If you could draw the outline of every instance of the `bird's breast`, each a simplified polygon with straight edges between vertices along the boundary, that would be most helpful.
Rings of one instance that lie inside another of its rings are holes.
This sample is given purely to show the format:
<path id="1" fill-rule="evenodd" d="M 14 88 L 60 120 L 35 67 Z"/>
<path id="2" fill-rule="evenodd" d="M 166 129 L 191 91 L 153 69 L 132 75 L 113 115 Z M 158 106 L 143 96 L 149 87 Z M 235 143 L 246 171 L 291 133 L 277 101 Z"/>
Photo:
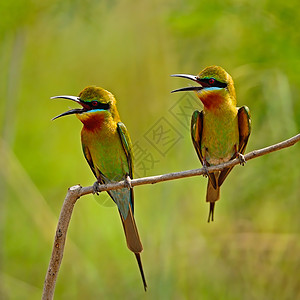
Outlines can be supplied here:
<path id="1" fill-rule="evenodd" d="M 119 134 L 117 130 L 117 125 L 115 122 L 111 122 L 108 124 L 104 122 L 100 128 L 98 126 L 97 130 L 91 130 L 84 126 L 81 133 L 81 137 L 83 148 L 88 149 L 93 163 L 96 169 L 97 177 L 100 175 L 100 172 L 105 175 L 105 177 L 112 181 L 118 181 L 124 178 L 124 174 L 129 173 L 129 168 L 125 152 L 124 151 Z"/>
<path id="2" fill-rule="evenodd" d="M 208 112 L 204 113 L 202 138 L 201 147 L 202 154 L 206 159 L 209 164 L 214 165 L 222 163 L 230 160 L 235 153 L 239 140 L 238 123 L 237 110 L 236 108 L 233 110 L 231 110 L 219 115 L 213 114 Z"/>

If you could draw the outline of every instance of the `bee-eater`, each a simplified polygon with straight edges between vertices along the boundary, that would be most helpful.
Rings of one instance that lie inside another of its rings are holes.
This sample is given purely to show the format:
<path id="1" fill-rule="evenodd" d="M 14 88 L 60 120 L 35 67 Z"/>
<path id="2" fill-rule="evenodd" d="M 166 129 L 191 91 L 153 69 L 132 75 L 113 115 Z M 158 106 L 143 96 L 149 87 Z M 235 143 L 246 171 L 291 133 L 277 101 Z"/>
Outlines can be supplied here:
<path id="1" fill-rule="evenodd" d="M 193 112 L 191 123 L 191 134 L 193 143 L 199 159 L 205 168 L 211 165 L 215 165 L 223 163 L 238 157 L 243 165 L 245 161 L 243 156 L 251 130 L 250 112 L 247 106 L 236 107 L 236 96 L 233 79 L 224 69 L 218 66 L 210 66 L 201 71 L 197 76 L 182 74 L 175 74 L 170 76 L 187 78 L 196 82 L 201 85 L 177 89 L 171 92 L 186 91 L 194 91 L 203 104 L 204 108 L 201 112 L 197 110 Z M 216 172 L 208 173 L 208 181 L 206 197 L 206 201 L 210 203 L 208 222 L 214 218 L 214 212 L 215 202 L 220 198 L 220 187 L 232 169 L 232 167 Z"/>
<path id="2" fill-rule="evenodd" d="M 127 180 L 128 184 L 128 188 L 107 191 L 109 195 L 116 204 L 120 215 L 124 230 L 128 248 L 135 254 L 140 271 L 145 291 L 147 287 L 140 256 L 143 248 L 134 218 L 134 193 L 129 181 L 133 176 L 133 159 L 132 146 L 128 131 L 125 126 L 121 121 L 116 105 L 116 99 L 112 94 L 103 88 L 90 86 L 80 92 L 79 96 L 55 96 L 50 99 L 61 98 L 71 100 L 76 102 L 82 106 L 82 108 L 72 109 L 57 116 L 53 119 L 72 114 L 75 114 L 79 120 L 84 124 L 81 133 L 81 139 L 84 155 L 93 173 L 97 179 L 94 185 L 94 189 L 97 194 L 97 187 L 99 183 L 104 184 L 123 180 Z"/>

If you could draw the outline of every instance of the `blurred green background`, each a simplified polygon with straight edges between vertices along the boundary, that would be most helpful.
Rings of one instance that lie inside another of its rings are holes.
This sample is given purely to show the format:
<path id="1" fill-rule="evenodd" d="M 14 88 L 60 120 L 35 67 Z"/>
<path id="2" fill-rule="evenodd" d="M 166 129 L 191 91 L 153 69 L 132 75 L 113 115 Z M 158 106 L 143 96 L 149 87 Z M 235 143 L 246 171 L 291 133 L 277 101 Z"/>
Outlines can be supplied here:
<path id="1" fill-rule="evenodd" d="M 64 94 L 77 95 L 86 85 L 96 85 L 106 88 L 116 96 L 122 120 L 127 126 L 136 149 L 136 176 L 147 176 L 201 167 L 190 139 L 188 124 L 192 110 L 202 106 L 193 94 L 170 94 L 170 90 L 188 85 L 187 80 L 168 77 L 175 73 L 197 74 L 204 67 L 214 64 L 222 66 L 234 77 L 239 105 L 248 105 L 251 111 L 253 128 L 247 151 L 264 147 L 297 134 L 300 128 L 300 17 L 299 2 L 295 0 L 211 1 L 188 0 L 168 1 L 98 1 L 17 0 L 0 2 L 0 118 L 1 122 L 0 241 L 0 299 L 40 299 L 50 256 L 57 219 L 68 187 L 79 183 L 84 186 L 93 184 L 94 178 L 82 154 L 80 140 L 81 123 L 73 116 L 52 122 L 51 118 L 75 105 L 66 101 L 50 100 L 51 96 Z M 142 257 L 149 288 L 145 294 L 134 257 L 127 248 L 118 214 L 105 194 L 97 201 L 90 195 L 81 198 L 76 205 L 69 229 L 65 252 L 56 287 L 55 299 L 299 299 L 300 232 L 300 144 L 251 161 L 244 167 L 237 166 L 223 186 L 221 198 L 216 207 L 215 222 L 207 224 L 208 206 L 205 202 L 206 178 L 197 177 L 135 188 L 136 218 L 144 246 Z M 168 134 L 155 136 L 161 129 Z"/>

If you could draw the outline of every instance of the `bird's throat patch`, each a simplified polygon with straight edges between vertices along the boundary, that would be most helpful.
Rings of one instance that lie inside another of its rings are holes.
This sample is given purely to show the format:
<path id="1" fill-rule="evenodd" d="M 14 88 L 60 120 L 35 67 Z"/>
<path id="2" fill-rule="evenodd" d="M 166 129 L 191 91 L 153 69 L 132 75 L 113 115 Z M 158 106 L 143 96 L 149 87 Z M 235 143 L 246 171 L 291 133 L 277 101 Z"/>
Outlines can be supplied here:
<path id="1" fill-rule="evenodd" d="M 220 91 L 208 90 L 202 90 L 199 94 L 198 96 L 203 103 L 206 108 L 210 110 L 213 110 L 221 106 L 221 104 L 223 104 L 225 99 L 224 98 L 219 92 Z"/>
<path id="2" fill-rule="evenodd" d="M 103 110 L 100 110 L 96 111 L 89 111 L 81 114 L 77 114 L 78 119 L 83 123 L 85 128 L 93 131 L 101 128 L 106 118 L 108 117 L 109 113 L 108 111 Z"/>

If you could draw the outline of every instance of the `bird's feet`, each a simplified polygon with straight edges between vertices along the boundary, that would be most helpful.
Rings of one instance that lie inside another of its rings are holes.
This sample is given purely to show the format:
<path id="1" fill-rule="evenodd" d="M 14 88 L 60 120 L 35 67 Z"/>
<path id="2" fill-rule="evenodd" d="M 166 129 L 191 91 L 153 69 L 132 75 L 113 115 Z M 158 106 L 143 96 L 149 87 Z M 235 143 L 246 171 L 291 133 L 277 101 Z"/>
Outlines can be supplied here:
<path id="1" fill-rule="evenodd" d="M 128 189 L 132 189 L 131 180 L 130 176 L 128 175 L 126 175 L 124 182 L 125 180 L 125 184 Z"/>
<path id="2" fill-rule="evenodd" d="M 237 153 L 237 158 L 239 159 L 240 165 L 244 166 L 246 162 L 244 155 L 240 153 Z"/>
<path id="3" fill-rule="evenodd" d="M 203 175 L 204 177 L 208 177 L 208 171 L 207 167 L 208 167 L 206 160 L 204 158 L 203 163 L 203 165 L 202 163 L 204 172 Z"/>
<path id="4" fill-rule="evenodd" d="M 98 194 L 102 191 L 99 190 L 99 186 L 100 184 L 97 180 L 93 185 L 93 194 L 100 195 Z"/>

